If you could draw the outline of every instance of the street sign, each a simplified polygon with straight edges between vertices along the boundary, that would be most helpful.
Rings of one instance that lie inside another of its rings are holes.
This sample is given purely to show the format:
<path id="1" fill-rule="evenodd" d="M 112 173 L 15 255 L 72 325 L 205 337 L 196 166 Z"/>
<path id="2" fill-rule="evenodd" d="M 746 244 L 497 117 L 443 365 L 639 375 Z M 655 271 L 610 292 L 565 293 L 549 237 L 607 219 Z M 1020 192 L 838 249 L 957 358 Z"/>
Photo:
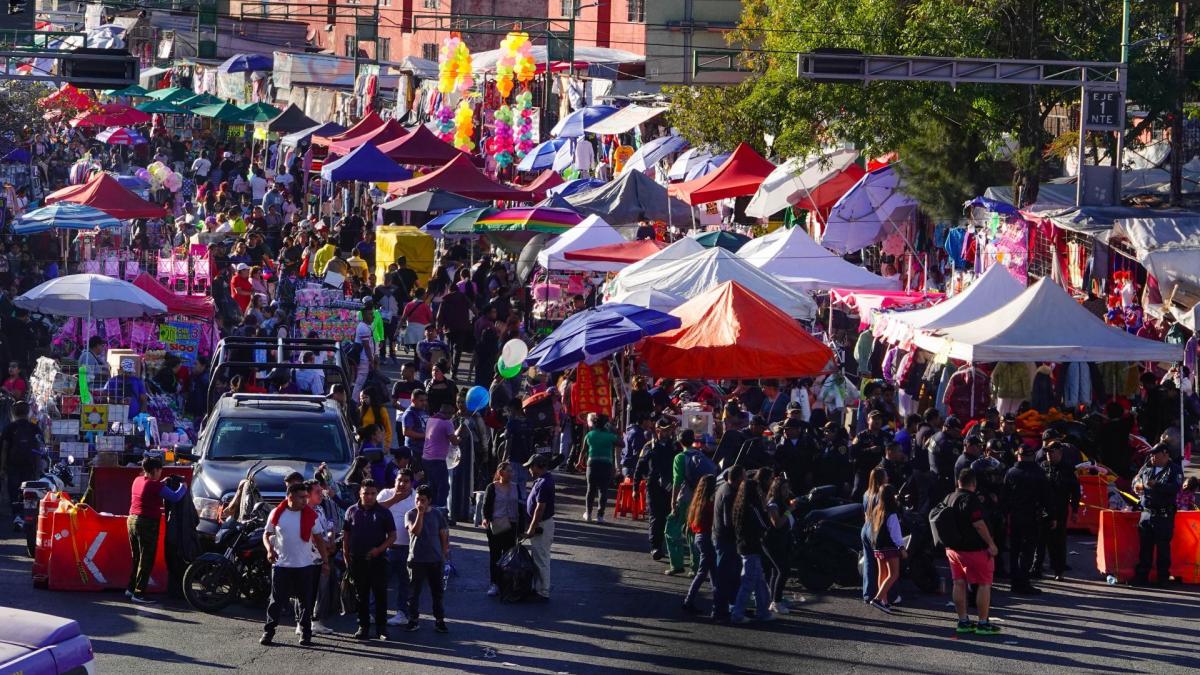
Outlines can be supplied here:
<path id="1" fill-rule="evenodd" d="M 1090 131 L 1122 131 L 1124 127 L 1124 104 L 1122 92 L 1114 90 L 1095 90 L 1087 89 L 1085 95 L 1085 127 Z"/>

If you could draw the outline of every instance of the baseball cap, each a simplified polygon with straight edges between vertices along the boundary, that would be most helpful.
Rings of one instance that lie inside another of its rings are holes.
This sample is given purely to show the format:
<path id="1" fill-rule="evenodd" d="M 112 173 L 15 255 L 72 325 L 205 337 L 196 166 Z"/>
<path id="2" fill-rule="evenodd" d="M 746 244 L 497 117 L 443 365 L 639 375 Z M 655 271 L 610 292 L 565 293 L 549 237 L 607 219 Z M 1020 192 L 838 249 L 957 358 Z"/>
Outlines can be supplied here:
<path id="1" fill-rule="evenodd" d="M 1149 451 L 1150 454 L 1155 454 L 1168 451 L 1167 445 L 1163 443 L 1159 443 L 1151 447 Z"/>
<path id="2" fill-rule="evenodd" d="M 526 468 L 537 466 L 544 468 L 549 466 L 550 461 L 549 456 L 545 453 L 538 453 L 531 456 L 523 465 Z"/>
<path id="3" fill-rule="evenodd" d="M 1062 434 L 1058 431 L 1054 429 L 1046 429 L 1042 435 L 1042 440 L 1048 440 L 1062 438 Z"/>
<path id="4" fill-rule="evenodd" d="M 251 268 L 245 263 L 239 263 L 235 266 L 235 270 L 240 272 L 241 271 L 248 270 Z"/>
<path id="5" fill-rule="evenodd" d="M 955 416 L 952 415 L 947 417 L 944 421 L 944 426 L 948 427 L 961 428 L 962 424 L 960 420 Z"/>

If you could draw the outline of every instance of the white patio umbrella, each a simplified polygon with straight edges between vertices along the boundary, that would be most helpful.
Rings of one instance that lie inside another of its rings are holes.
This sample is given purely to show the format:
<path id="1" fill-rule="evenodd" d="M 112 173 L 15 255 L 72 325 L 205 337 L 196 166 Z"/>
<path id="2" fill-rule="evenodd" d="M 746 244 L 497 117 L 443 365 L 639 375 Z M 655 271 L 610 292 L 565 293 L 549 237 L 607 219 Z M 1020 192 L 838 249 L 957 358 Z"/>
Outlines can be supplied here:
<path id="1" fill-rule="evenodd" d="M 766 218 L 800 201 L 827 181 L 843 171 L 859 157 L 856 150 L 842 150 L 828 155 L 789 159 L 769 175 L 752 198 L 745 210 L 747 217 Z"/>
<path id="2" fill-rule="evenodd" d="M 161 301 L 129 282 L 98 274 L 77 274 L 55 278 L 46 282 L 15 298 L 14 304 L 23 309 L 48 315 L 85 318 L 83 344 L 86 345 L 91 336 L 86 334 L 92 319 L 133 318 L 165 314 L 168 310 Z"/>

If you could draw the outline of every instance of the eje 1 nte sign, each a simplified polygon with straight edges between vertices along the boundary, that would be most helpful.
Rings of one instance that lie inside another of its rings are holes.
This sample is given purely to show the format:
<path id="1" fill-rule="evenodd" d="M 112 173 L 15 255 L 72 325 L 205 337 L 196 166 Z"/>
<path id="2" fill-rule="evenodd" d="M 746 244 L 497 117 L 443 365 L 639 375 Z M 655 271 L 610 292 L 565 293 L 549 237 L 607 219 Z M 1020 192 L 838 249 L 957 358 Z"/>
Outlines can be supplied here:
<path id="1" fill-rule="evenodd" d="M 1121 92 L 1104 90 L 1087 90 L 1085 97 L 1085 127 L 1090 131 L 1122 131 L 1124 127 L 1124 119 L 1123 110 L 1124 104 Z"/>

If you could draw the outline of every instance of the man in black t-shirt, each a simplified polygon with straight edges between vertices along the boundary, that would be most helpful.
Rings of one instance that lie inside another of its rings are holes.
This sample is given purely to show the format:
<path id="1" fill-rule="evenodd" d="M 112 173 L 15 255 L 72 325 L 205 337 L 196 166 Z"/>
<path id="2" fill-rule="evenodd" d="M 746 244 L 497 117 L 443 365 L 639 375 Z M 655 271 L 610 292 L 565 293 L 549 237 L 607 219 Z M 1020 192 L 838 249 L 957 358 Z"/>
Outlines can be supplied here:
<path id="1" fill-rule="evenodd" d="M 976 493 L 977 479 L 973 469 L 964 469 L 957 477 L 957 490 L 946 497 L 946 502 L 954 511 L 959 541 L 952 548 L 947 546 L 946 555 L 949 562 L 953 581 L 953 599 L 958 615 L 957 634 L 973 633 L 981 635 L 995 635 L 1001 630 L 988 620 L 994 564 L 998 551 L 986 523 L 983 505 Z M 979 616 L 978 623 L 969 620 L 967 612 L 967 583 L 976 585 L 976 604 Z"/>

